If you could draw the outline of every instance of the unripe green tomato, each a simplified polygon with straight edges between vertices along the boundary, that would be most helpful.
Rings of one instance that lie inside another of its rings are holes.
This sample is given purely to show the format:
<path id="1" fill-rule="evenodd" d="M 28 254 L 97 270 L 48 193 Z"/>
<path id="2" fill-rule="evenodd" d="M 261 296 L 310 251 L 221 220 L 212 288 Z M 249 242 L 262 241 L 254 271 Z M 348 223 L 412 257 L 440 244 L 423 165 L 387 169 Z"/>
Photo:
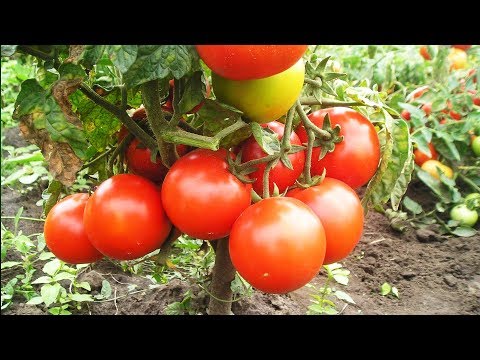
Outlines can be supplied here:
<path id="1" fill-rule="evenodd" d="M 480 155 L 480 136 L 477 136 L 472 142 L 472 149 L 476 156 L 479 157 Z"/>
<path id="2" fill-rule="evenodd" d="M 252 80 L 241 80 L 239 81 L 226 79 L 212 72 L 212 86 L 217 99 L 244 112 L 244 116 L 252 121 L 259 123 L 264 123 L 276 120 L 286 113 L 295 102 L 300 94 L 303 86 L 305 71 L 305 65 L 301 58 L 298 62 L 288 69 L 278 74 L 264 78 Z"/>
<path id="3" fill-rule="evenodd" d="M 475 210 L 471 210 L 464 204 L 459 204 L 461 205 L 457 205 L 451 210 L 450 214 L 450 218 L 453 220 L 459 221 L 461 226 L 462 225 L 473 227 L 476 223 L 478 219 L 478 214 Z"/>

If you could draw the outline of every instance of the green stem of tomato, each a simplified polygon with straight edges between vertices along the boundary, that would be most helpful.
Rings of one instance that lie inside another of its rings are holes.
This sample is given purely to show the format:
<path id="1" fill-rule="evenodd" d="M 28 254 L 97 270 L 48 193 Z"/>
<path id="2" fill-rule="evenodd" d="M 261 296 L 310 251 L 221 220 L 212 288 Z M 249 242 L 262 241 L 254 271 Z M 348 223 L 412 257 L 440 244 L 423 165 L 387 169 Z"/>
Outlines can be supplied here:
<path id="1" fill-rule="evenodd" d="M 133 139 L 133 135 L 130 133 L 124 137 L 115 149 L 110 158 L 107 165 L 107 170 L 109 177 L 113 176 L 114 174 L 114 169 L 113 171 L 114 164 L 119 155 L 124 152 L 125 148 L 129 142 Z M 123 160 L 120 164 L 120 166 L 123 166 Z"/>
<path id="2" fill-rule="evenodd" d="M 186 131 L 182 129 L 178 129 L 171 131 L 163 132 L 162 137 L 164 141 L 179 144 L 183 144 L 195 147 L 209 149 L 215 151 L 219 149 L 220 140 L 214 137 L 211 137 L 200 135 Z"/>
<path id="3" fill-rule="evenodd" d="M 303 172 L 304 178 L 304 180 L 306 184 L 310 184 L 312 180 L 311 175 L 311 164 L 312 158 L 313 148 L 315 137 L 315 135 L 312 129 L 307 129 L 308 142 L 307 147 L 305 163 Z"/>
<path id="4" fill-rule="evenodd" d="M 462 174 L 460 173 L 458 173 L 458 177 L 460 177 L 466 184 L 470 186 L 470 188 L 476 192 L 480 192 L 480 187 L 478 186 L 471 180 Z"/>
<path id="5" fill-rule="evenodd" d="M 155 136 L 160 154 L 162 162 L 168 169 L 175 161 L 174 144 L 165 142 L 162 136 L 169 128 L 169 124 L 164 115 L 161 106 L 159 94 L 159 80 L 153 80 L 146 83 L 141 86 L 143 100 L 145 107 L 149 124 Z"/>
<path id="6" fill-rule="evenodd" d="M 240 172 L 252 166 L 273 161 L 279 158 L 279 153 L 275 153 L 277 154 L 270 155 L 260 158 L 248 161 L 237 166 L 236 165 L 236 169 Z"/>
<path id="7" fill-rule="evenodd" d="M 296 110 L 299 115 L 304 126 L 306 130 L 310 129 L 314 132 L 316 136 L 323 139 L 323 140 L 327 140 L 331 139 L 331 135 L 328 131 L 318 128 L 308 117 L 302 107 L 301 102 L 297 99 L 296 106 Z"/>
<path id="8" fill-rule="evenodd" d="M 277 161 L 273 160 L 269 162 L 265 168 L 263 176 L 263 198 L 265 199 L 270 197 L 269 188 L 269 174 L 271 169 L 272 169 L 276 162 Z"/>
<path id="9" fill-rule="evenodd" d="M 98 105 L 102 107 L 111 113 L 123 123 L 130 133 L 134 134 L 137 139 L 147 147 L 152 150 L 152 149 L 156 149 L 157 145 L 154 139 L 138 125 L 135 121 L 131 119 L 127 112 L 123 110 L 106 100 L 100 96 L 87 85 L 85 83 L 81 83 L 79 88 L 88 98 Z"/>
<path id="10" fill-rule="evenodd" d="M 292 132 L 293 124 L 293 119 L 295 111 L 295 106 L 296 105 L 292 106 L 288 112 L 286 119 L 283 137 L 282 136 L 281 149 L 281 154 L 288 153 L 288 150 L 289 152 L 291 148 L 290 137 Z"/>
<path id="11" fill-rule="evenodd" d="M 95 158 L 89 162 L 86 163 L 82 166 L 81 170 L 83 170 L 100 160 L 115 150 L 115 147 L 111 147 L 111 148 L 105 151 Z"/>
<path id="12" fill-rule="evenodd" d="M 358 102 L 349 102 L 339 101 L 331 99 L 320 99 L 320 100 L 312 96 L 308 96 L 310 97 L 304 97 L 299 99 L 300 103 L 303 105 L 309 105 L 307 106 L 318 105 L 322 107 L 323 108 L 332 107 L 336 107 L 363 106 L 368 106 L 368 105 Z"/>

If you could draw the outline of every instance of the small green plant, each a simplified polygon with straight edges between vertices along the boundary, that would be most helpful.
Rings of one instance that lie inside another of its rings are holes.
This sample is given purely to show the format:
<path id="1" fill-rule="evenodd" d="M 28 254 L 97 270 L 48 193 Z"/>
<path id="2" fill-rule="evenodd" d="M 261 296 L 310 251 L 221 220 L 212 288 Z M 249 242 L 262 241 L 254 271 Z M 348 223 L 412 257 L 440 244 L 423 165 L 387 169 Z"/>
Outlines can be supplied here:
<path id="1" fill-rule="evenodd" d="M 195 315 L 196 311 L 192 308 L 191 303 L 192 297 L 194 297 L 193 293 L 189 289 L 183 296 L 183 297 L 182 301 L 178 302 L 174 302 L 168 305 L 167 306 L 164 310 L 164 314 L 167 315 Z"/>
<path id="2" fill-rule="evenodd" d="M 387 295 L 393 296 L 397 298 L 399 298 L 399 294 L 398 289 L 387 282 L 385 282 L 381 285 L 380 290 L 380 292 L 382 296 L 389 296 Z"/>
<path id="3" fill-rule="evenodd" d="M 333 297 L 346 303 L 344 308 L 349 304 L 355 304 L 355 302 L 350 295 L 345 292 L 329 286 L 333 279 L 337 283 L 345 286 L 348 284 L 350 271 L 346 269 L 339 263 L 328 264 L 323 266 L 327 273 L 327 278 L 324 285 L 322 287 L 318 288 L 313 285 L 309 284 L 307 286 L 315 291 L 310 294 L 312 304 L 308 306 L 307 315 L 335 315 L 339 313 L 337 306 L 333 300 Z"/>

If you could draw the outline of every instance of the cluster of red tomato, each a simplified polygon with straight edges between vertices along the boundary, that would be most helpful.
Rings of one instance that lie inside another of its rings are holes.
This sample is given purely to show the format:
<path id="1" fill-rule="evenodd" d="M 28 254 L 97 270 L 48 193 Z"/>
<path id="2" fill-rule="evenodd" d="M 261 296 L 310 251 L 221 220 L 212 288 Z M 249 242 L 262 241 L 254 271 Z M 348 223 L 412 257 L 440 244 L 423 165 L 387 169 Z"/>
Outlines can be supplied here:
<path id="1" fill-rule="evenodd" d="M 132 174 L 115 175 L 101 184 L 90 197 L 86 194 L 76 194 L 65 198 L 52 208 L 46 220 L 45 235 L 47 245 L 57 257 L 71 263 L 94 262 L 104 255 L 115 259 L 126 260 L 141 257 L 160 247 L 171 231 L 179 231 L 193 237 L 206 240 L 215 240 L 229 236 L 229 249 L 232 262 L 242 277 L 259 290 L 274 293 L 285 293 L 302 287 L 318 273 L 322 265 L 338 261 L 346 257 L 359 241 L 363 230 L 363 209 L 355 189 L 366 184 L 376 172 L 380 157 L 380 145 L 375 129 L 369 120 L 352 109 L 339 107 L 319 110 L 307 116 L 320 129 L 327 113 L 333 127 L 340 124 L 343 141 L 337 144 L 334 151 L 319 159 L 320 147 L 314 147 L 311 165 L 311 175 L 322 175 L 325 168 L 327 177 L 319 184 L 304 189 L 293 187 L 305 166 L 305 153 L 301 151 L 288 155 L 294 169 L 289 169 L 280 160 L 271 170 L 269 180 L 270 192 L 275 183 L 281 192 L 288 191 L 285 197 L 269 197 L 252 205 L 251 188 L 261 193 L 266 164 L 261 164 L 249 176 L 254 182 L 245 184 L 229 171 L 226 149 L 215 151 L 203 149 L 190 150 L 177 145 L 177 152 L 183 155 L 168 170 L 158 160 L 157 164 L 150 162 L 150 149 L 140 147 L 135 138 L 126 150 L 127 166 Z M 212 86 L 218 99 L 243 111 L 247 118 L 273 130 L 281 140 L 285 126 L 274 120 L 284 115 L 300 95 L 304 77 L 303 55 L 307 46 L 204 46 L 197 46 L 198 54 L 212 71 Z M 267 156 L 253 136 L 240 145 L 243 163 Z M 302 125 L 290 135 L 290 143 L 299 145 L 307 143 L 307 132 Z M 132 118 L 140 119 L 146 116 L 144 110 L 138 110 Z M 287 89 L 286 85 L 291 85 L 285 93 L 271 95 L 279 88 Z"/>

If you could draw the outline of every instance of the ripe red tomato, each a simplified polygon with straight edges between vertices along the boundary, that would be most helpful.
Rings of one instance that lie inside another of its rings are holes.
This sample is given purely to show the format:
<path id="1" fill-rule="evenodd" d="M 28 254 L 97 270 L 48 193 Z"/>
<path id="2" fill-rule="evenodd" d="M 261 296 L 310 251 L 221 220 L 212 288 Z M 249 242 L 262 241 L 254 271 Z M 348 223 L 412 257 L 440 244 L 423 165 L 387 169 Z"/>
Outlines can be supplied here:
<path id="1" fill-rule="evenodd" d="M 453 48 L 462 49 L 460 50 L 466 51 L 471 48 L 472 45 L 452 45 Z"/>
<path id="2" fill-rule="evenodd" d="M 409 121 L 411 119 L 411 115 L 409 111 L 405 110 L 402 110 L 401 113 L 401 117 L 406 120 Z"/>
<path id="3" fill-rule="evenodd" d="M 438 159 L 438 154 L 435 149 L 432 143 L 428 144 L 431 154 L 431 156 L 429 156 L 420 150 L 418 149 L 414 150 L 414 160 L 417 165 L 420 166 L 425 162 L 428 160 L 434 160 Z"/>
<path id="4" fill-rule="evenodd" d="M 289 186 L 293 185 L 302 172 L 305 162 L 305 153 L 301 151 L 294 154 L 290 154 L 288 157 L 292 164 L 293 170 L 288 169 L 280 160 L 276 166 L 272 168 L 269 174 L 269 187 L 271 193 L 273 190 L 273 183 L 275 183 L 281 192 L 285 191 Z M 242 162 L 245 162 L 267 156 L 253 136 L 244 142 L 242 146 Z M 266 167 L 266 163 L 256 165 L 257 170 L 249 175 L 250 178 L 255 178 L 256 180 L 252 185 L 254 190 L 261 195 L 263 190 L 263 179 L 264 171 Z M 279 139 L 282 139 L 285 126 L 281 123 L 274 121 L 261 126 L 263 127 L 267 127 L 274 131 L 278 136 Z M 296 133 L 292 131 L 290 138 L 291 144 L 302 145 Z"/>
<path id="5" fill-rule="evenodd" d="M 452 118 L 458 121 L 459 120 L 461 120 L 462 116 L 457 112 L 453 110 L 449 110 L 451 111 L 449 113 Z"/>
<path id="6" fill-rule="evenodd" d="M 470 69 L 467 75 L 468 76 L 474 76 L 473 79 L 473 83 L 477 83 L 477 76 L 475 75 L 476 71 L 477 70 L 473 68 L 471 69 Z"/>
<path id="7" fill-rule="evenodd" d="M 473 102 L 475 105 L 480 106 L 480 97 L 475 97 L 475 96 L 477 93 L 477 91 L 473 89 L 467 91 L 471 94 L 471 95 Z"/>
<path id="8" fill-rule="evenodd" d="M 429 53 L 428 52 L 427 46 L 421 46 L 419 51 L 421 56 L 426 60 L 431 60 L 431 57 Z"/>
<path id="9" fill-rule="evenodd" d="M 155 164 L 151 160 L 151 150 L 141 145 L 140 141 L 136 137 L 128 147 L 126 151 L 126 160 L 128 168 L 133 174 L 139 175 L 157 183 L 163 181 L 168 171 L 168 169 L 163 164 L 159 155 L 157 156 Z M 179 156 L 185 155 L 188 151 L 188 146 L 181 144 L 175 146 Z"/>
<path id="10" fill-rule="evenodd" d="M 321 184 L 296 192 L 289 192 L 286 196 L 291 196 L 301 201 L 310 207 L 319 218 L 324 228 L 326 237 L 326 251 L 324 264 L 330 264 L 342 260 L 350 254 L 362 236 L 364 215 L 362 206 L 359 198 L 355 191 L 341 181 L 331 178 L 325 178 Z"/>
<path id="11" fill-rule="evenodd" d="M 171 113 L 173 113 L 173 106 L 172 104 L 174 92 L 174 81 L 173 79 L 169 81 L 170 91 L 169 89 L 169 94 L 166 101 L 162 106 L 162 110 Z M 187 112 L 187 114 L 191 114 L 195 113 L 199 111 L 203 105 L 203 100 L 202 102 L 194 107 L 194 108 Z M 206 95 L 207 99 L 209 97 L 211 92 L 211 88 L 207 78 L 206 83 Z"/>
<path id="12" fill-rule="evenodd" d="M 129 260 L 141 257 L 160 247 L 170 232 L 171 224 L 163 209 L 160 192 L 156 185 L 143 177 L 131 174 L 119 174 L 108 179 L 100 185 L 89 199 L 85 208 L 84 221 L 86 233 L 92 244 L 105 255 L 111 258 L 121 260 Z"/>
<path id="13" fill-rule="evenodd" d="M 411 100 L 412 100 L 416 99 L 420 97 L 429 90 L 429 86 L 427 85 L 423 86 L 422 86 L 416 89 L 409 94 L 407 98 Z"/>
<path id="14" fill-rule="evenodd" d="M 200 57 L 213 72 L 227 79 L 234 80 L 248 80 L 264 78 L 280 73 L 294 65 L 300 59 L 307 49 L 308 45 L 197 45 L 196 48 Z"/>
<path id="15" fill-rule="evenodd" d="M 332 127 L 338 124 L 341 128 L 340 135 L 344 136 L 343 141 L 335 145 L 335 149 L 332 153 L 328 153 L 323 159 L 319 160 L 320 147 L 313 148 L 311 170 L 312 175 L 321 175 L 325 167 L 327 176 L 333 178 L 340 180 L 355 189 L 367 183 L 373 176 L 377 169 L 380 158 L 380 146 L 378 137 L 374 127 L 371 122 L 359 113 L 352 109 L 343 107 L 335 107 L 316 111 L 308 116 L 311 121 L 318 127 L 322 128 L 325 115 L 329 114 Z M 308 141 L 306 132 L 302 124 L 296 131 L 303 144 Z"/>
<path id="16" fill-rule="evenodd" d="M 67 196 L 55 205 L 49 212 L 44 225 L 44 233 L 46 245 L 56 257 L 70 264 L 80 264 L 94 262 L 104 257 L 90 242 L 85 231 L 83 221 L 84 211 L 89 195 L 84 193 L 79 193 Z"/>
<path id="17" fill-rule="evenodd" d="M 276 197 L 265 199 L 249 207 L 242 213 L 233 226 L 230 236 L 229 249 L 232 262 L 239 274 L 255 288 L 268 293 L 285 293 L 296 290 L 309 282 L 319 271 L 323 263 L 326 248 L 325 233 L 320 220 L 308 206 L 293 198 Z"/>
<path id="18" fill-rule="evenodd" d="M 432 103 L 428 102 L 428 103 L 423 104 L 421 108 L 425 112 L 426 116 L 429 116 L 431 113 L 432 107 Z"/>
<path id="19" fill-rule="evenodd" d="M 190 236 L 206 240 L 214 240 L 227 236 L 230 232 L 232 225 L 238 217 L 251 203 L 251 185 L 243 183 L 229 172 L 226 160 L 226 151 L 222 149 L 216 152 L 204 149 L 197 149 L 180 158 L 171 168 L 165 178 L 162 188 L 162 199 L 165 210 L 174 225 L 182 232 Z"/>

